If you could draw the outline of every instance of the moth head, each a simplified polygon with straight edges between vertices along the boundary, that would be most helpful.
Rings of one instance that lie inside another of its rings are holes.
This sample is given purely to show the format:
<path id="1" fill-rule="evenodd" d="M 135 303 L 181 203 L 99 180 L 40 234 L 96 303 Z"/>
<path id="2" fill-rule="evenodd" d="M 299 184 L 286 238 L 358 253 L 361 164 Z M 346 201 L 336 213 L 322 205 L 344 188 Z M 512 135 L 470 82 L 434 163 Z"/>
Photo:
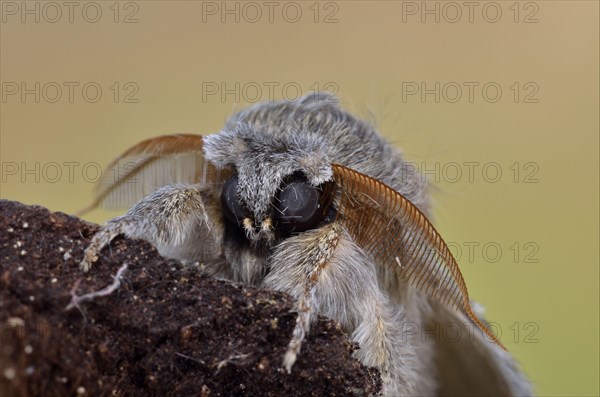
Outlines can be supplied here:
<path id="1" fill-rule="evenodd" d="M 332 178 L 332 169 L 327 154 L 327 143 L 320 135 L 303 132 L 303 134 L 276 134 L 254 130 L 249 125 L 241 124 L 231 131 L 225 131 L 204 137 L 205 158 L 218 168 L 231 169 L 231 176 L 224 182 L 221 194 L 221 206 L 228 221 L 244 229 L 250 241 L 272 240 L 277 236 L 306 231 L 318 225 L 325 217 L 327 206 L 330 201 L 330 186 Z"/>

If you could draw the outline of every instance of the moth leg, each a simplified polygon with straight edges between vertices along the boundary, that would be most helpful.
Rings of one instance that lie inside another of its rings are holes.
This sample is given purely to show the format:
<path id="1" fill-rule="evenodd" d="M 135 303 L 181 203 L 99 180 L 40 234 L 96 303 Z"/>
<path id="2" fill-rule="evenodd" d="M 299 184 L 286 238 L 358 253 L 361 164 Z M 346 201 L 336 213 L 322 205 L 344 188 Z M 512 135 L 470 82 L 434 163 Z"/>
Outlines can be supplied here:
<path id="1" fill-rule="evenodd" d="M 291 373 L 292 366 L 294 365 L 300 352 L 302 344 L 306 336 L 309 332 L 314 313 L 314 284 L 310 289 L 310 290 L 298 299 L 296 303 L 296 306 L 298 313 L 292 339 L 289 343 L 285 354 L 283 363 L 288 374 Z"/>
<path id="2" fill-rule="evenodd" d="M 303 288 L 302 294 L 298 297 L 297 304 L 298 313 L 292 339 L 288 345 L 287 351 L 284 357 L 284 365 L 288 373 L 291 373 L 291 369 L 296 360 L 301 348 L 302 343 L 309 332 L 311 323 L 318 304 L 316 293 L 319 277 L 331 258 L 338 241 L 339 231 L 337 228 L 326 228 L 318 237 L 310 256 L 306 260 L 304 264 L 304 270 L 309 272 L 304 279 L 302 284 Z"/>
<path id="3" fill-rule="evenodd" d="M 107 245 L 116 237 L 121 234 L 126 234 L 125 230 L 131 230 L 142 229 L 132 220 L 125 216 L 111 220 L 98 231 L 95 233 L 90 244 L 85 250 L 83 259 L 80 263 L 80 268 L 85 272 L 89 271 L 94 263 L 98 260 L 98 256 L 101 250 Z"/>
<path id="4" fill-rule="evenodd" d="M 163 256 L 180 260 L 185 263 L 192 263 L 198 261 L 208 261 L 212 263 L 224 263 L 220 261 L 213 261 L 220 256 L 220 246 L 218 242 L 222 239 L 223 229 L 214 191 L 200 186 L 178 185 L 169 185 L 159 189 L 135 204 L 125 215 L 112 219 L 94 235 L 90 244 L 85 251 L 80 267 L 83 271 L 88 271 L 97 259 L 101 250 L 117 236 L 122 234 L 130 238 L 139 238 L 150 242 Z M 217 274 L 228 271 L 222 265 L 217 268 L 210 273 Z"/>
<path id="5" fill-rule="evenodd" d="M 433 385 L 426 378 L 428 374 L 420 363 L 419 350 L 415 348 L 413 340 L 403 333 L 403 324 L 408 321 L 407 312 L 403 306 L 391 302 L 387 294 L 381 287 L 378 280 L 378 265 L 355 244 L 343 227 L 335 223 L 288 238 L 277 247 L 270 260 L 270 271 L 264 281 L 265 286 L 286 292 L 298 299 L 298 317 L 293 336 L 284 360 L 285 367 L 289 370 L 297 357 L 302 341 L 309 329 L 311 319 L 317 313 L 336 320 L 360 347 L 353 355 L 365 365 L 379 368 L 383 383 L 383 394 L 387 396 L 408 395 L 431 395 Z"/>

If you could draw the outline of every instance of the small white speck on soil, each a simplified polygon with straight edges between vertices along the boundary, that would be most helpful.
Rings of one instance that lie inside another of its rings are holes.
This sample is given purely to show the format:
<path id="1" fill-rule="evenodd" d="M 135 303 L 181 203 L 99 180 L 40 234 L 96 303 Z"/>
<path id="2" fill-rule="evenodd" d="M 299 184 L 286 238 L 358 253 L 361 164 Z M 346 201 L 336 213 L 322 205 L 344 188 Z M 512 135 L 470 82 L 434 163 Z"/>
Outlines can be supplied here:
<path id="1" fill-rule="evenodd" d="M 9 367 L 5 369 L 4 368 L 3 374 L 6 379 L 11 380 L 15 378 L 16 374 L 15 368 Z"/>

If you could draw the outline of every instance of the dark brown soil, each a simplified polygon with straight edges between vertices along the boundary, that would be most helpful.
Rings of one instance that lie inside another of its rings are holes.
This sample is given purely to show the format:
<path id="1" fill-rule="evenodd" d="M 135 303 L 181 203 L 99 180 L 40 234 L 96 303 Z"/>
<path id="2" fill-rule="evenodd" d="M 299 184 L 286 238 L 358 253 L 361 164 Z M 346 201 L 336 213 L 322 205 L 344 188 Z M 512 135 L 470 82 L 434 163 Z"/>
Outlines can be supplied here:
<path id="1" fill-rule="evenodd" d="M 377 372 L 364 367 L 351 357 L 353 346 L 333 321 L 322 318 L 316 321 L 290 376 L 280 367 L 294 324 L 293 301 L 285 294 L 237 285 L 205 276 L 198 270 L 161 257 L 147 242 L 117 238 L 103 253 L 93 269 L 85 275 L 77 268 L 84 249 L 98 226 L 61 213 L 51 213 L 46 210 L 0 199 L 0 396 L 281 396 L 325 396 L 372 395 L 380 388 Z M 113 282 L 113 277 L 124 262 L 128 264 L 120 288 L 110 295 L 81 304 L 81 309 L 65 310 L 75 285 L 77 295 L 102 289 Z"/>

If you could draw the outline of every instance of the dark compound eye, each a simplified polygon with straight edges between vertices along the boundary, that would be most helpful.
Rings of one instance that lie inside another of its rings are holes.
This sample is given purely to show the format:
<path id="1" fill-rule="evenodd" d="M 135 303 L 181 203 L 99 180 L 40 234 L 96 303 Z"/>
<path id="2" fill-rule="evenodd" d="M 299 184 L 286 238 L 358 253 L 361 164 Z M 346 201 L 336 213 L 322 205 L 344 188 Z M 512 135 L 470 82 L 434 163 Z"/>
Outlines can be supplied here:
<path id="1" fill-rule="evenodd" d="M 238 178 L 237 173 L 225 182 L 221 195 L 221 202 L 224 213 L 228 220 L 235 224 L 241 224 L 245 216 L 245 213 L 240 203 L 237 194 Z"/>
<path id="2" fill-rule="evenodd" d="M 275 211 L 275 217 L 278 222 L 278 228 L 284 231 L 291 232 L 302 232 L 307 230 L 316 225 L 324 216 L 320 201 L 320 189 L 310 185 L 304 178 L 296 177 L 282 187 L 277 197 L 275 204 L 277 211 Z"/>

